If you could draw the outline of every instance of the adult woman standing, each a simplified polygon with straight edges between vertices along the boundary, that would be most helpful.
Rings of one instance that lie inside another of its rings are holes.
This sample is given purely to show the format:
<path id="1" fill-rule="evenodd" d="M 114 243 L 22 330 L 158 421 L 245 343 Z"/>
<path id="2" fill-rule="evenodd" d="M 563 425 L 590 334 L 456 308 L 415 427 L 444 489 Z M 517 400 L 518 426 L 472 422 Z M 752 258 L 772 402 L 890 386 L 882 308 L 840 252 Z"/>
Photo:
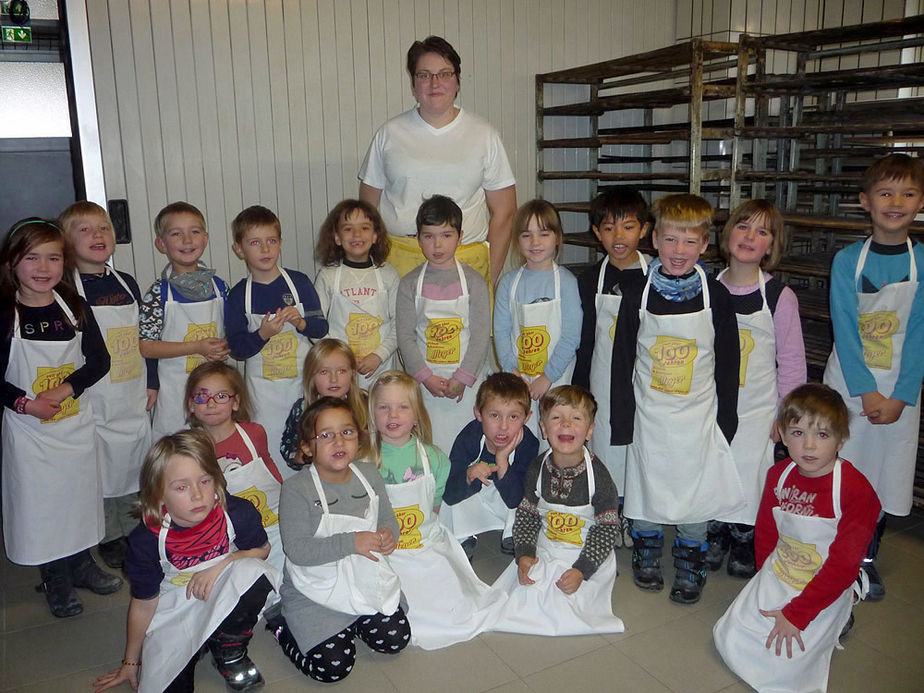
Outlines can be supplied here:
<path id="1" fill-rule="evenodd" d="M 407 53 L 407 68 L 417 106 L 387 121 L 374 136 L 360 170 L 360 198 L 378 207 L 391 236 L 392 248 L 389 260 L 402 276 L 424 260 L 416 241 L 415 217 L 422 200 L 437 193 L 451 197 L 463 210 L 463 244 L 455 256 L 481 273 L 492 287 L 503 267 L 511 235 L 511 226 L 516 207 L 515 181 L 499 134 L 487 121 L 455 105 L 455 98 L 460 89 L 461 59 L 453 47 L 441 37 L 429 36 L 423 41 L 415 41 Z"/>

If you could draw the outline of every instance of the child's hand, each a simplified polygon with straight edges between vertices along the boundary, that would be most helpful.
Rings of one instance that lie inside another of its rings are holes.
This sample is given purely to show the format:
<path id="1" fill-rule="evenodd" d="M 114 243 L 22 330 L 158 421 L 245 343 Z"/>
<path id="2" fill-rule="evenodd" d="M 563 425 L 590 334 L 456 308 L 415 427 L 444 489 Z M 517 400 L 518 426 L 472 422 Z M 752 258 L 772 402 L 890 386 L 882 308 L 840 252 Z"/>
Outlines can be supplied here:
<path id="1" fill-rule="evenodd" d="M 896 422 L 899 418 L 906 404 L 904 401 L 894 398 L 886 398 L 880 405 L 878 418 L 871 423 L 885 425 Z"/>
<path id="2" fill-rule="evenodd" d="M 434 374 L 430 374 L 422 383 L 427 390 L 435 397 L 442 397 L 446 396 L 445 392 L 446 380 Z"/>
<path id="3" fill-rule="evenodd" d="M 382 363 L 382 359 L 374 353 L 370 353 L 359 360 L 357 364 L 357 371 L 362 375 L 370 377 Z"/>
<path id="4" fill-rule="evenodd" d="M 146 411 L 150 411 L 155 405 L 158 397 L 158 390 L 151 389 L 147 389 L 146 392 L 147 397 L 146 406 Z"/>
<path id="5" fill-rule="evenodd" d="M 69 397 L 73 396 L 73 388 L 70 383 L 64 383 L 37 394 L 38 396 L 52 401 L 57 404 L 59 404 Z"/>
<path id="6" fill-rule="evenodd" d="M 549 389 L 552 383 L 544 373 L 530 383 L 529 384 L 530 397 L 534 400 L 539 400 Z"/>
<path id="7" fill-rule="evenodd" d="M 262 318 L 260 327 L 258 329 L 258 334 L 263 341 L 267 341 L 272 337 L 280 333 L 286 324 L 282 309 L 274 313 L 266 313 Z"/>
<path id="8" fill-rule="evenodd" d="M 804 653 L 805 649 L 801 636 L 801 631 L 786 619 L 781 610 L 774 610 L 766 611 L 761 608 L 760 612 L 763 616 L 775 619 L 775 624 L 766 641 L 766 648 L 770 649 L 773 642 L 776 641 L 775 652 L 777 656 L 781 656 L 781 649 L 785 640 L 787 657 L 792 659 L 792 641 L 794 638 Z"/>
<path id="9" fill-rule="evenodd" d="M 564 572 L 555 585 L 565 594 L 574 594 L 583 582 L 583 574 L 578 570 L 574 568 L 570 568 Z"/>
<path id="10" fill-rule="evenodd" d="M 379 552 L 383 555 L 389 555 L 395 551 L 397 547 L 396 539 L 392 531 L 387 526 L 379 529 L 377 533 L 380 537 L 381 544 Z"/>
<path id="11" fill-rule="evenodd" d="M 517 575 L 519 584 L 524 585 L 531 585 L 535 583 L 528 575 L 530 568 L 540 560 L 536 557 L 523 556 L 518 559 L 517 566 Z"/>
<path id="12" fill-rule="evenodd" d="M 26 414 L 33 416 L 41 420 L 47 420 L 53 418 L 61 409 L 60 404 L 52 399 L 45 396 L 45 393 L 41 393 L 35 399 L 27 401 L 24 410 Z"/>
<path id="13" fill-rule="evenodd" d="M 485 486 L 490 486 L 491 484 L 489 480 L 490 475 L 494 472 L 494 468 L 484 462 L 479 462 L 468 467 L 466 474 L 467 481 L 470 485 L 477 479 Z"/>
<path id="14" fill-rule="evenodd" d="M 378 562 L 379 559 L 372 554 L 372 551 L 381 552 L 382 542 L 382 537 L 378 532 L 362 531 L 354 532 L 354 549 L 355 553 L 366 557 L 373 561 Z"/>
<path id="15" fill-rule="evenodd" d="M 96 693 L 115 687 L 123 682 L 128 681 L 133 691 L 137 691 L 138 687 L 138 666 L 132 666 L 122 665 L 119 669 L 113 670 L 97 678 L 93 685 Z"/>
<path id="16" fill-rule="evenodd" d="M 880 416 L 880 408 L 886 399 L 882 394 L 876 391 L 861 394 L 862 410 L 859 415 L 867 417 L 871 424 L 877 424 Z"/>
<path id="17" fill-rule="evenodd" d="M 213 585 L 224 568 L 226 564 L 223 560 L 222 562 L 204 570 L 194 573 L 187 586 L 186 593 L 187 599 L 195 598 L 204 601 L 208 601 Z"/>
<path id="18" fill-rule="evenodd" d="M 465 390 L 465 385 L 453 377 L 446 381 L 445 392 L 445 396 L 453 399 L 457 402 L 461 401 Z"/>
<path id="19" fill-rule="evenodd" d="M 497 466 L 496 470 L 499 478 L 503 478 L 509 466 L 509 457 L 522 441 L 524 436 L 524 431 L 522 425 L 517 434 L 511 438 L 506 445 L 498 449 L 495 455 L 495 462 Z"/>
<path id="20" fill-rule="evenodd" d="M 210 361 L 223 361 L 227 359 L 230 352 L 226 340 L 219 338 L 208 338 L 196 341 L 196 352 Z"/>

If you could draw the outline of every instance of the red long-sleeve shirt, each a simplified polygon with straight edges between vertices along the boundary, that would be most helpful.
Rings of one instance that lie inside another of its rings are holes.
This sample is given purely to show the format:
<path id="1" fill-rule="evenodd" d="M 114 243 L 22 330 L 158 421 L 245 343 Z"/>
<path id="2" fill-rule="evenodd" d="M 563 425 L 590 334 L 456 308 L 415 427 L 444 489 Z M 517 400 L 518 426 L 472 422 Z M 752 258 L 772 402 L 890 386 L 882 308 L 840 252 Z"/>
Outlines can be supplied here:
<path id="1" fill-rule="evenodd" d="M 876 493 L 861 472 L 845 460 L 841 466 L 841 518 L 827 558 L 818 572 L 801 593 L 782 609 L 783 614 L 793 625 L 802 630 L 824 609 L 831 605 L 855 580 L 876 526 L 881 506 Z M 796 466 L 789 475 L 783 488 L 784 510 L 800 515 L 833 518 L 832 490 L 833 472 L 821 477 L 811 478 L 803 476 Z M 781 504 L 776 492 L 777 483 L 791 460 L 787 459 L 772 467 L 768 473 L 756 522 L 755 535 L 755 549 L 757 565 L 763 565 L 776 546 L 780 536 L 771 510 Z"/>

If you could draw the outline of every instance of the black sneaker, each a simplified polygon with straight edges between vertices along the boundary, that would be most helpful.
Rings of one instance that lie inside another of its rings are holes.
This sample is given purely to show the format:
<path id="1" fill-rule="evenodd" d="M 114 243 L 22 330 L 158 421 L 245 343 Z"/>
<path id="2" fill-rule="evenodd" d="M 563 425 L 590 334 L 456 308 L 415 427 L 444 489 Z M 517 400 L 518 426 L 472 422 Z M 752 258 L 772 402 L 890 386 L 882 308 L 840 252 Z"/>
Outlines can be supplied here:
<path id="1" fill-rule="evenodd" d="M 868 601 L 881 601 L 885 595 L 885 590 L 883 582 L 873 559 L 868 558 L 864 558 L 862 562 L 861 567 L 866 573 L 869 580 L 869 586 L 867 594 L 865 598 Z"/>
<path id="2" fill-rule="evenodd" d="M 66 559 L 61 559 L 50 563 L 40 566 L 43 582 L 35 587 L 37 592 L 44 593 L 51 613 L 58 618 L 65 618 L 79 615 L 84 608 L 67 576 Z"/>
<path id="3" fill-rule="evenodd" d="M 660 562 L 663 545 L 663 533 L 657 532 L 636 532 L 632 531 L 633 547 L 632 562 L 633 582 L 640 588 L 647 591 L 659 591 L 663 589 L 664 584 Z"/>
<path id="4" fill-rule="evenodd" d="M 111 541 L 98 544 L 98 550 L 100 557 L 109 568 L 116 569 L 122 569 L 127 554 L 128 546 L 127 538 L 123 536 Z"/>
<path id="5" fill-rule="evenodd" d="M 71 580 L 74 587 L 88 589 L 96 594 L 103 595 L 111 594 L 119 590 L 124 582 L 121 578 L 103 571 L 96 563 L 87 550 L 69 559 L 70 565 Z"/>
<path id="6" fill-rule="evenodd" d="M 264 685 L 264 679 L 247 653 L 247 646 L 252 636 L 252 631 L 238 635 L 219 633 L 210 637 L 207 642 L 215 666 L 224 679 L 228 687 L 235 691 L 244 691 L 253 689 Z"/>
<path id="7" fill-rule="evenodd" d="M 461 545 L 464 551 L 466 556 L 470 562 L 472 561 L 477 542 L 477 536 L 470 536 L 461 542 Z"/>
<path id="8" fill-rule="evenodd" d="M 500 544 L 500 549 L 503 554 L 510 555 L 515 555 L 515 547 L 513 537 L 502 537 Z"/>
<path id="9" fill-rule="evenodd" d="M 749 579 L 756 574 L 756 562 L 754 548 L 752 543 L 738 542 L 732 540 L 728 556 L 727 571 L 728 575 L 738 578 Z"/>

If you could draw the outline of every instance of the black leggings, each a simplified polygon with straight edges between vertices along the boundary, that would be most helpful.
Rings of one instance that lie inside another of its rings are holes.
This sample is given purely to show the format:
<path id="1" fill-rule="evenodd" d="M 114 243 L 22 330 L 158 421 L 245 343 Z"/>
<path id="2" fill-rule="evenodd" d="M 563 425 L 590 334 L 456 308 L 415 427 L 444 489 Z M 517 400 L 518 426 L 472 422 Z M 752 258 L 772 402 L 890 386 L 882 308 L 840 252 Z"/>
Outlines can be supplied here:
<path id="1" fill-rule="evenodd" d="M 401 606 L 391 615 L 376 614 L 369 616 L 361 616 L 348 627 L 303 654 L 287 626 L 283 625 L 278 630 L 278 641 L 284 652 L 302 673 L 320 682 L 334 682 L 344 679 L 351 671 L 356 659 L 356 646 L 354 636 L 358 636 L 371 650 L 387 654 L 395 654 L 405 648 L 410 638 L 410 627 Z"/>

